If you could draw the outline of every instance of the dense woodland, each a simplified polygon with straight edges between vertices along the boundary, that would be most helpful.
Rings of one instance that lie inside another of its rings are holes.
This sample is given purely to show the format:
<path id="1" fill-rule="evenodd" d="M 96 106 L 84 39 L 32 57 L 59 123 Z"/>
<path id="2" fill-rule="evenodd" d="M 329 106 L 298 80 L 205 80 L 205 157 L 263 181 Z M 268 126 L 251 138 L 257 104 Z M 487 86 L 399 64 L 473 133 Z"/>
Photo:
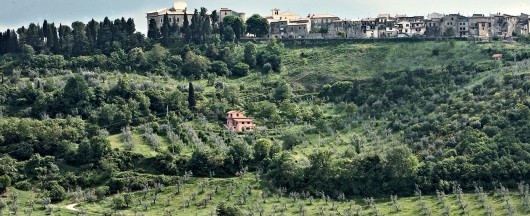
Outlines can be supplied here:
<path id="1" fill-rule="evenodd" d="M 480 44 L 464 41 L 406 42 L 395 41 L 321 45 L 285 45 L 278 41 L 258 42 L 239 42 L 244 33 L 260 34 L 263 19 L 256 15 L 245 22 L 232 15 L 220 21 L 216 15 L 206 16 L 207 9 L 195 10 L 192 20 L 179 29 L 165 22 L 160 30 L 151 22 L 147 37 L 137 32 L 132 19 L 74 22 L 70 26 L 45 22 L 4 32 L 0 36 L 0 68 L 2 75 L 0 90 L 0 190 L 7 194 L 11 190 L 35 192 L 41 203 L 84 202 L 113 210 L 133 210 L 132 195 L 154 200 L 150 207 L 140 203 L 134 208 L 147 213 L 155 207 L 159 194 L 171 187 L 177 195 L 186 183 L 203 191 L 209 184 L 204 182 L 253 176 L 259 184 L 248 187 L 248 194 L 276 194 L 294 199 L 323 199 L 325 203 L 365 197 L 366 208 L 375 216 L 373 197 L 404 196 L 427 194 L 455 193 L 455 198 L 464 191 L 493 191 L 505 200 L 502 191 L 519 188 L 523 206 L 517 210 L 505 207 L 509 213 L 530 211 L 527 181 L 530 177 L 530 62 L 525 60 L 530 54 L 529 46 L 521 43 L 504 44 L 499 42 Z M 223 128 L 226 111 L 242 110 L 254 118 L 261 129 L 251 133 L 235 134 Z M 238 214 L 238 204 L 244 207 L 246 196 L 244 190 L 235 205 L 215 204 L 219 215 Z M 0 210 L 13 212 L 16 198 L 8 203 L 0 200 Z M 207 207 L 207 201 L 195 199 L 196 195 L 185 202 Z M 504 60 L 496 61 L 489 59 L 493 53 L 505 53 Z M 100 204 L 109 196 L 113 197 L 110 205 Z M 247 184 L 235 181 L 228 188 Z M 187 209 L 186 204 L 177 203 L 178 208 Z M 461 202 L 458 211 L 467 212 Z M 273 213 L 286 213 L 275 207 Z M 298 213 L 304 215 L 303 205 Z"/>

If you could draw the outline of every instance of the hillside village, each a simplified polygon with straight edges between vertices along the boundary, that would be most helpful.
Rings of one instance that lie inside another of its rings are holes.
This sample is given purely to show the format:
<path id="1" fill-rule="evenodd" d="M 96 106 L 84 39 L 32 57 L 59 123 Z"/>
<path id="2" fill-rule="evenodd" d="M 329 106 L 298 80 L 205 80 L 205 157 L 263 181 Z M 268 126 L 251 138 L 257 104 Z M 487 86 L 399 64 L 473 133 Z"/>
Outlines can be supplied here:
<path id="1" fill-rule="evenodd" d="M 262 38 L 295 39 L 324 39 L 347 38 L 404 38 L 409 37 L 448 38 L 455 37 L 487 40 L 495 38 L 509 38 L 528 35 L 530 23 L 529 15 L 522 13 L 517 16 L 499 13 L 486 15 L 482 14 L 474 14 L 470 17 L 459 14 L 450 14 L 432 13 L 427 16 L 410 16 L 403 14 L 392 15 L 388 14 L 380 14 L 376 17 L 356 20 L 341 19 L 340 17 L 330 14 L 310 14 L 302 16 L 290 11 L 283 12 L 275 7 L 268 16 L 263 16 L 269 23 L 269 32 Z M 191 21 L 192 13 L 187 13 L 188 8 L 186 2 L 175 2 L 172 7 L 149 12 L 146 17 L 148 21 L 155 20 L 158 27 L 162 27 L 163 15 L 168 14 L 170 22 L 182 26 L 184 22 L 184 15 Z M 247 14 L 243 12 L 237 12 L 228 8 L 222 8 L 217 11 L 221 20 L 227 16 L 236 16 L 246 21 Z M 246 37 L 256 37 L 251 34 Z"/>

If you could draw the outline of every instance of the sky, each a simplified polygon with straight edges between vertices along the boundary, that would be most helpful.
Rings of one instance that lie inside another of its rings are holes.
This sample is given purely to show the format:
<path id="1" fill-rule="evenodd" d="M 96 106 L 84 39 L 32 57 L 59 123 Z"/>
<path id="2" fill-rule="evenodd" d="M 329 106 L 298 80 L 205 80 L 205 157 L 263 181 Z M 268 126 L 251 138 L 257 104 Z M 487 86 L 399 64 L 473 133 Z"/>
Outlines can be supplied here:
<path id="1" fill-rule="evenodd" d="M 336 15 L 343 19 L 356 19 L 376 16 L 381 13 L 416 15 L 426 15 L 433 12 L 444 13 L 459 13 L 463 15 L 470 15 L 474 13 L 480 13 L 487 14 L 500 12 L 515 15 L 522 13 L 530 14 L 530 0 L 452 0 L 436 1 L 412 0 L 304 0 L 187 0 L 188 10 L 204 7 L 211 11 L 222 7 L 226 7 L 238 12 L 246 12 L 248 17 L 255 13 L 263 15 L 270 15 L 271 8 L 278 8 L 282 11 L 291 11 L 303 16 L 308 14 L 327 13 Z M 0 0 L 0 31 L 4 31 L 9 28 L 16 29 L 23 25 L 27 26 L 30 23 L 42 23 L 45 18 L 49 22 L 60 23 L 69 25 L 74 21 L 88 22 L 92 18 L 100 22 L 106 16 L 112 19 L 123 17 L 127 18 L 132 17 L 135 21 L 137 30 L 144 33 L 147 31 L 147 21 L 144 13 L 158 9 L 171 7 L 174 0 Z"/>

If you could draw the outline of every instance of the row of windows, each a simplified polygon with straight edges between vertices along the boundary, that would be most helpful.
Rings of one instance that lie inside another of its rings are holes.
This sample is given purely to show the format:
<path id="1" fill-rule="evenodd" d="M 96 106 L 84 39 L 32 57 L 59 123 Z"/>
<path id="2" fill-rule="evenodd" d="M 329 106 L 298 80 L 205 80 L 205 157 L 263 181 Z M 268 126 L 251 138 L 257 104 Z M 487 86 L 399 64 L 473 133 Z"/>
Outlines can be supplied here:
<path id="1" fill-rule="evenodd" d="M 173 22 L 173 18 L 169 18 L 169 21 L 170 23 Z M 176 21 L 177 23 L 180 22 L 180 18 L 176 18 Z M 160 21 L 160 23 L 163 23 L 163 18 L 161 18 Z"/>

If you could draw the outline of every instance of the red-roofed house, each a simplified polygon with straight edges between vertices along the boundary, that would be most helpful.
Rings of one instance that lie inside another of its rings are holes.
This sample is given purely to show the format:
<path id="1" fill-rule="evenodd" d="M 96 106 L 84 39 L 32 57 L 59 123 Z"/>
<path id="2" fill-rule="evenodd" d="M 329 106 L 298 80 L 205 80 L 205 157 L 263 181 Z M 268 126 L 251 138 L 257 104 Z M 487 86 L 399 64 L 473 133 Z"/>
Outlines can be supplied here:
<path id="1" fill-rule="evenodd" d="M 227 120 L 226 127 L 227 127 L 231 130 L 237 133 L 242 132 L 252 131 L 254 130 L 256 126 L 253 122 L 254 120 L 250 118 L 245 116 L 243 112 L 239 111 L 231 111 L 227 113 Z"/>
<path id="2" fill-rule="evenodd" d="M 503 55 L 504 54 L 495 54 L 491 56 L 493 57 L 492 58 L 496 59 L 494 60 L 498 60 L 502 59 Z"/>

